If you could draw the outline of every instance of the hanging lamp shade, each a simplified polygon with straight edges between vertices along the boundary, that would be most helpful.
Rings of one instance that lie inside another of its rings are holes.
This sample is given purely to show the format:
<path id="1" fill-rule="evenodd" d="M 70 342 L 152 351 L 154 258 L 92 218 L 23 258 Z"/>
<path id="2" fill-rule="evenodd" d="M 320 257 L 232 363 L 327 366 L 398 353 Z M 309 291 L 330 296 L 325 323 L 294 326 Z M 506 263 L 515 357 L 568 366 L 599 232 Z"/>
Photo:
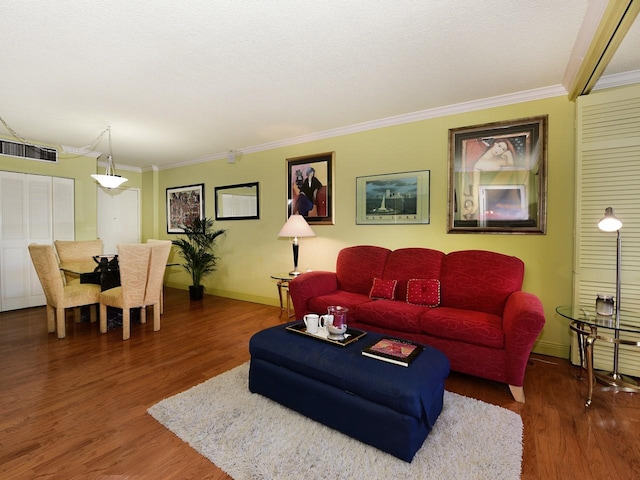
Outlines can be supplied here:
<path id="1" fill-rule="evenodd" d="M 100 185 L 106 188 L 117 188 L 129 179 L 116 174 L 113 160 L 111 138 L 111 129 L 109 126 L 108 130 L 109 138 L 108 136 L 109 144 L 109 152 L 105 174 L 92 174 L 91 177 L 95 179 Z"/>

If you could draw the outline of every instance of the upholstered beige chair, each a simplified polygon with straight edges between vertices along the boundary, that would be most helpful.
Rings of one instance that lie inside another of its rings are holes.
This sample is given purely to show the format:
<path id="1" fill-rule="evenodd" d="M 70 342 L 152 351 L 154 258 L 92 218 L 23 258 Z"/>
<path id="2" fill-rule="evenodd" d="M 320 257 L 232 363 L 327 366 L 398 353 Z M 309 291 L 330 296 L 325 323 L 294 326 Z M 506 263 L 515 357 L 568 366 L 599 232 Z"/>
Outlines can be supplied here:
<path id="1" fill-rule="evenodd" d="M 46 308 L 47 314 L 48 331 L 51 333 L 56 331 L 56 323 L 58 339 L 66 337 L 65 309 L 80 306 L 97 304 L 100 300 L 100 285 L 77 283 L 65 286 L 63 280 L 53 246 L 32 244 L 28 247 L 33 264 L 43 289 L 47 302 Z M 95 321 L 95 310 L 92 308 L 91 321 Z"/>
<path id="2" fill-rule="evenodd" d="M 98 266 L 93 261 L 92 257 L 96 255 L 103 255 L 103 243 L 101 239 L 86 241 L 64 241 L 56 240 L 54 243 L 59 260 L 62 265 L 76 264 L 79 262 L 85 262 L 90 266 Z M 65 271 L 65 279 L 67 284 L 76 283 L 80 283 L 80 276 L 71 272 Z"/>
<path id="3" fill-rule="evenodd" d="M 144 305 L 151 255 L 151 244 L 118 244 L 118 259 L 120 274 L 121 286 L 104 291 L 100 295 L 100 331 L 105 334 L 107 330 L 107 306 L 123 309 L 123 340 L 130 339 L 130 308 L 141 308 L 141 321 L 146 322 Z"/>
<path id="4" fill-rule="evenodd" d="M 166 269 L 166 262 L 162 274 L 162 281 L 160 287 L 160 313 L 163 314 L 164 308 L 164 295 L 163 288 L 164 276 L 164 272 Z M 167 261 L 171 251 L 171 246 L 172 244 L 170 240 L 147 239 L 148 244 L 168 242 L 167 255 Z"/>
<path id="5" fill-rule="evenodd" d="M 146 308 L 148 306 L 153 306 L 154 320 L 154 331 L 160 330 L 160 316 L 163 312 L 163 289 L 164 275 L 172 244 L 170 240 L 148 240 L 147 243 L 151 248 L 151 257 L 144 304 Z M 141 321 L 146 317 L 142 316 Z"/>

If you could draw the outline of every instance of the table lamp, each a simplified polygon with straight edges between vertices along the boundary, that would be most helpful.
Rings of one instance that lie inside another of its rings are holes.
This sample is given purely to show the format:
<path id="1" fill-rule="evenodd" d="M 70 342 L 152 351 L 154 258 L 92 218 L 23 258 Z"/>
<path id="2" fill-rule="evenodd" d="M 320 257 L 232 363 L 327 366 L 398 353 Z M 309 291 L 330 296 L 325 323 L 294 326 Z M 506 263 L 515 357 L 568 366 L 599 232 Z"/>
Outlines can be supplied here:
<path id="1" fill-rule="evenodd" d="M 292 245 L 293 245 L 294 270 L 288 273 L 294 277 L 301 273 L 298 268 L 299 237 L 313 237 L 315 234 L 302 215 L 296 214 L 292 214 L 289 218 L 278 234 L 279 237 L 293 237 Z"/>

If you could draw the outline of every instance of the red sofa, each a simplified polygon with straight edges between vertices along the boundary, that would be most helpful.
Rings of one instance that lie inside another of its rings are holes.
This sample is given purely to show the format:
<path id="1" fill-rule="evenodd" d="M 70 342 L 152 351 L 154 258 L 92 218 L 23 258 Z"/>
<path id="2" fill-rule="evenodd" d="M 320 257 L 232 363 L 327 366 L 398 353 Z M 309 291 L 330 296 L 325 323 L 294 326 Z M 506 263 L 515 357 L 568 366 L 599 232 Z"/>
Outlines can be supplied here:
<path id="1" fill-rule="evenodd" d="M 446 253 L 426 248 L 405 248 L 392 251 L 378 246 L 353 246 L 339 251 L 335 272 L 315 271 L 304 273 L 290 282 L 289 288 L 297 320 L 309 313 L 325 313 L 329 305 L 339 305 L 349 308 L 349 326 L 403 338 L 436 347 L 449 358 L 452 370 L 508 384 L 515 400 L 524 402 L 523 380 L 531 349 L 545 322 L 543 307 L 537 296 L 521 291 L 524 272 L 524 263 L 515 257 L 489 251 L 471 250 Z"/>

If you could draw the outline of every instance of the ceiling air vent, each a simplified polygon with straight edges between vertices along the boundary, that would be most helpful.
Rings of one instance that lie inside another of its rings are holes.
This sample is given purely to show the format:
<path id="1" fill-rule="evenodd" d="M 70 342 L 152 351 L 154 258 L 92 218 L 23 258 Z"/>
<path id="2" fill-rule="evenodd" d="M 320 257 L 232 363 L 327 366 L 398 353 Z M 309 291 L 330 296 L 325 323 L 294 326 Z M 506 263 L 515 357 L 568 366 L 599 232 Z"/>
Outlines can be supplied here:
<path id="1" fill-rule="evenodd" d="M 0 139 L 0 154 L 17 157 L 45 161 L 57 163 L 57 151 L 58 150 L 24 143 L 19 143 Z"/>

